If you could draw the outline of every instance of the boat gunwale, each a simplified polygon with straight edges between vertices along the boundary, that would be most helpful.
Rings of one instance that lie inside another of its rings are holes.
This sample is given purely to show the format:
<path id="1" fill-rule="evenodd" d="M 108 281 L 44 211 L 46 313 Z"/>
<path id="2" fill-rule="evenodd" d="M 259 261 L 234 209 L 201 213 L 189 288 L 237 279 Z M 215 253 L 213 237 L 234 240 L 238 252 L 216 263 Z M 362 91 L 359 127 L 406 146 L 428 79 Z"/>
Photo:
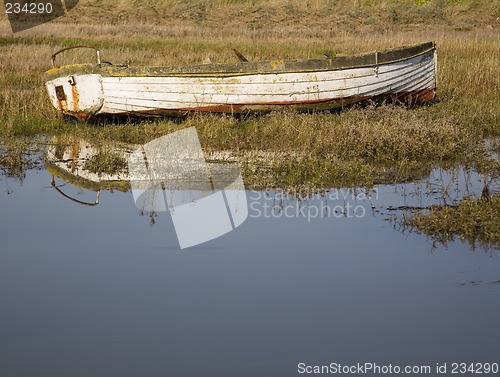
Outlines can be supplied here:
<path id="1" fill-rule="evenodd" d="M 211 64 L 153 67 L 133 67 L 114 65 L 82 64 L 73 64 L 51 69 L 45 72 L 45 80 L 51 80 L 63 76 L 77 74 L 99 74 L 103 77 L 193 77 L 208 78 L 233 77 L 270 74 L 306 73 L 322 72 L 364 68 L 375 68 L 379 66 L 396 63 L 414 58 L 436 50 L 434 41 L 420 44 L 388 50 L 320 59 L 280 59 L 250 62 Z"/>

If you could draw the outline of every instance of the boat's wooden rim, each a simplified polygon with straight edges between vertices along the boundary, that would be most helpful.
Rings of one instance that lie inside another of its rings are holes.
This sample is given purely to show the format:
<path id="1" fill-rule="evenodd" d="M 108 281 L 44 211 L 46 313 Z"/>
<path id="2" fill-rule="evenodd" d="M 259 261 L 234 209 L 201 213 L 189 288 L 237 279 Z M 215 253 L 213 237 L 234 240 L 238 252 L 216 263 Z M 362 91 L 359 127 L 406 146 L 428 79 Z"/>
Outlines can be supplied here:
<path id="1" fill-rule="evenodd" d="M 99 74 L 104 77 L 226 77 L 267 74 L 290 73 L 301 73 L 331 71 L 347 69 L 375 67 L 386 64 L 395 63 L 413 58 L 435 50 L 435 42 L 427 42 L 421 44 L 389 50 L 366 53 L 355 55 L 343 56 L 321 59 L 283 59 L 253 62 L 241 62 L 233 64 L 207 64 L 188 66 L 156 67 L 134 67 L 97 64 L 73 64 L 51 69 L 45 73 L 45 78 L 48 80 L 67 75 L 82 74 Z"/>

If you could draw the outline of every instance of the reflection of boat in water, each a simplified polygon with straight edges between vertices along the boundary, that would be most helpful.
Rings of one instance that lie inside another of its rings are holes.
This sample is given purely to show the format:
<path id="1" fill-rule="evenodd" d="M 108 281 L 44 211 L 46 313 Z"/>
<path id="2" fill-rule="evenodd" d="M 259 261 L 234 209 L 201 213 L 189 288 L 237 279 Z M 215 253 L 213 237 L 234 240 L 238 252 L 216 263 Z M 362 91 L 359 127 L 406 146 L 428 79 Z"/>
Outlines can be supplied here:
<path id="1" fill-rule="evenodd" d="M 55 139 L 46 152 L 45 165 L 46 169 L 52 176 L 52 186 L 56 188 L 55 181 L 56 177 L 79 188 L 97 192 L 101 190 L 109 190 L 128 191 L 130 188 L 130 181 L 126 170 L 111 172 L 103 170 L 99 172 L 89 166 L 89 162 L 103 151 L 100 148 L 80 139 L 74 139 L 63 141 Z M 121 158 L 125 160 L 131 152 L 128 149 L 115 147 L 111 151 L 116 158 Z M 109 145 L 105 147 L 109 150 Z"/>
<path id="2" fill-rule="evenodd" d="M 91 161 L 104 152 L 83 141 L 77 142 L 71 145 L 56 143 L 47 152 L 47 169 L 52 175 L 52 187 L 65 197 L 81 204 L 93 206 L 99 204 L 99 191 L 105 189 L 132 190 L 134 204 L 144 213 L 170 212 L 181 248 L 193 246 L 218 237 L 239 226 L 247 218 L 248 210 L 245 190 L 240 170 L 231 164 L 210 164 L 206 162 L 195 128 L 190 127 L 156 139 L 146 144 L 129 149 L 107 149 L 106 153 L 111 154 L 117 162 L 125 161 L 122 169 L 101 170 L 93 171 Z M 95 202 L 86 202 L 68 195 L 55 182 L 55 176 L 78 187 L 97 191 Z M 123 165 L 118 163 L 113 166 Z"/>
<path id="3" fill-rule="evenodd" d="M 414 46 L 349 56 L 338 56 L 315 59 L 276 60 L 257 62 L 249 62 L 237 52 L 240 62 L 235 64 L 213 64 L 173 67 L 130 67 L 101 62 L 99 50 L 97 50 L 97 64 L 78 64 L 55 67 L 55 56 L 68 49 L 87 46 L 75 46 L 59 51 L 52 56 L 53 68 L 45 73 L 46 87 L 53 105 L 57 110 L 64 114 L 85 119 L 96 115 L 113 116 L 117 115 L 140 116 L 183 115 L 193 111 L 230 113 L 267 112 L 283 108 L 293 108 L 299 110 L 327 110 L 371 99 L 389 98 L 412 103 L 420 103 L 433 100 L 435 96 L 437 57 L 434 43 L 430 42 Z"/>
<path id="4" fill-rule="evenodd" d="M 156 164 L 155 168 L 163 173 L 161 179 L 154 175 L 145 174 L 141 177 L 136 174 L 131 176 L 129 169 L 131 156 L 139 157 L 138 164 L 146 166 L 152 162 L 147 159 L 147 146 L 141 145 L 110 143 L 100 146 L 92 144 L 83 139 L 73 138 L 61 140 L 54 138 L 47 150 L 45 158 L 45 168 L 52 175 L 53 179 L 57 178 L 78 188 L 96 192 L 102 190 L 130 191 L 133 187 L 140 188 L 150 187 L 153 179 L 159 188 L 169 190 L 187 190 L 210 191 L 219 190 L 233 182 L 239 170 L 235 169 L 234 165 L 220 162 L 205 162 L 203 154 L 194 156 L 194 152 L 189 152 L 192 163 L 186 169 L 187 159 L 157 158 L 158 161 L 162 161 L 161 165 Z M 114 165 L 105 164 L 99 165 L 98 157 L 102 155 L 109 156 L 118 163 Z M 158 150 L 152 152 L 149 149 L 149 153 L 158 153 Z M 89 163 L 96 159 L 96 163 Z M 120 168 L 115 168 L 117 164 Z"/>
<path id="5" fill-rule="evenodd" d="M 63 196 L 79 204 L 90 206 L 94 206 L 98 204 L 101 190 L 116 190 L 124 192 L 130 190 L 130 182 L 126 170 L 119 169 L 112 172 L 104 170 L 98 171 L 89 164 L 103 151 L 100 148 L 91 144 L 84 140 L 78 139 L 59 140 L 54 138 L 52 143 L 47 150 L 45 158 L 45 168 L 52 175 L 51 186 Z M 85 201 L 67 193 L 61 188 L 68 183 L 77 188 L 86 190 L 96 192 L 95 201 Z M 113 147 L 110 153 L 117 159 L 125 159 L 130 152 L 125 148 Z M 56 184 L 56 177 L 65 183 L 61 185 Z"/>
<path id="6" fill-rule="evenodd" d="M 481 204 L 490 205 L 493 195 L 499 194 L 498 178 L 486 178 L 471 170 L 460 167 L 451 170 L 435 169 L 426 177 L 395 185 L 378 185 L 370 189 L 357 188 L 345 189 L 312 189 L 297 194 L 281 189 L 254 191 L 249 195 L 253 205 L 247 207 L 243 185 L 238 185 L 239 171 L 227 164 L 203 162 L 203 154 L 189 153 L 183 157 L 190 157 L 187 161 L 181 157 L 182 153 L 177 153 L 177 158 L 170 158 L 173 150 L 161 140 L 151 142 L 145 145 L 125 148 L 107 148 L 128 161 L 127 171 L 97 174 L 85 170 L 85 163 L 100 150 L 81 140 L 64 144 L 56 142 L 47 152 L 47 169 L 52 175 L 52 186 L 64 196 L 80 204 L 95 205 L 99 202 L 99 191 L 115 189 L 132 192 L 135 204 L 143 213 L 149 212 L 152 222 L 156 213 L 167 210 L 171 213 L 181 245 L 198 244 L 199 239 L 193 237 L 194 230 L 203 235 L 202 230 L 208 230 L 201 239 L 215 238 L 214 233 L 222 234 L 241 224 L 248 214 L 248 208 L 263 217 L 286 217 L 290 215 L 304 218 L 308 221 L 317 218 L 361 217 L 370 212 L 373 216 L 379 215 L 390 221 L 395 229 L 404 233 L 411 228 L 407 220 L 412 213 L 437 209 L 438 213 L 443 208 L 457 210 L 465 196 L 475 196 Z M 95 200 L 87 201 L 71 197 L 62 190 L 65 184 L 56 185 L 56 177 L 75 186 L 97 192 Z M 192 151 L 198 149 L 189 143 L 181 150 Z M 453 239 L 454 232 L 446 233 L 445 241 Z M 214 226 L 225 222 L 225 228 L 214 230 Z M 443 235 L 438 228 L 436 234 L 429 232 L 430 237 Z M 159 151 L 167 152 L 160 158 L 156 158 Z M 480 221 L 474 229 L 480 231 L 482 226 Z M 203 223 L 195 223 L 200 219 L 205 219 Z"/>

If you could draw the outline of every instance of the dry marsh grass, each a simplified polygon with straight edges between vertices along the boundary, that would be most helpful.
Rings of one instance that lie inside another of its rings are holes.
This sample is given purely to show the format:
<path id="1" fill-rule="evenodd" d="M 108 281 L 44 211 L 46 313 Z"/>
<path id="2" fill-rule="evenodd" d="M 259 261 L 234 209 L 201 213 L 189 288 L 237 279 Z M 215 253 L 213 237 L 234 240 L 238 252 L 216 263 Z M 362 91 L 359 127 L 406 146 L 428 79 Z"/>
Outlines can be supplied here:
<path id="1" fill-rule="evenodd" d="M 79 1 L 77 7 L 66 16 L 76 23 L 96 23 L 100 20 L 106 20 L 106 24 L 121 25 L 147 24 L 158 26 L 181 24 L 200 28 L 221 29 L 233 28 L 241 31 L 256 30 L 282 29 L 290 31 L 300 29 L 306 30 L 327 28 L 335 31 L 348 30 L 353 33 L 361 33 L 399 30 L 438 24 L 447 25 L 460 30 L 467 30 L 482 25 L 494 26 L 500 9 L 498 3 L 493 1 L 461 0 L 355 0 L 348 1 L 340 0 L 192 0 L 188 1 L 174 0 L 148 0 L 144 1 L 126 0 L 109 1 L 95 0 Z"/>

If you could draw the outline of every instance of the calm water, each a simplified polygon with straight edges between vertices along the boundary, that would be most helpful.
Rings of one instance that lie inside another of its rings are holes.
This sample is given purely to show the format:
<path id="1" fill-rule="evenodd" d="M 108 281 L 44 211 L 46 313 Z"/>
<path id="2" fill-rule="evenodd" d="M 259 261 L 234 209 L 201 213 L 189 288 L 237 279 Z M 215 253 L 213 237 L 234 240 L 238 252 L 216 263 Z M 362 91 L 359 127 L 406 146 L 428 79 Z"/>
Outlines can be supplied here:
<path id="1" fill-rule="evenodd" d="M 324 198 L 313 197 L 300 202 L 276 192 L 248 192 L 249 218 L 232 232 L 201 245 L 181 251 L 169 213 L 157 213 L 154 224 L 135 207 L 131 192 L 101 191 L 99 206 L 89 207 L 68 200 L 51 187 L 51 174 L 43 170 L 30 170 L 22 183 L 4 177 L 0 178 L 0 376 L 86 376 L 297 376 L 299 362 L 307 365 L 348 364 L 371 362 L 381 365 L 434 365 L 447 362 L 500 362 L 500 284 L 489 283 L 500 278 L 500 261 L 496 250 L 471 249 L 469 245 L 456 242 L 443 246 L 434 244 L 424 236 L 402 231 L 395 222 L 388 221 L 394 212 L 386 209 L 390 206 L 423 205 L 442 200 L 437 192 L 452 181 L 448 202 L 458 199 L 468 191 L 481 192 L 481 182 L 436 171 L 427 183 L 377 187 L 370 200 L 362 194 L 355 198 L 346 189 Z M 60 187 L 81 200 L 93 201 L 96 194 L 66 185 Z"/>

